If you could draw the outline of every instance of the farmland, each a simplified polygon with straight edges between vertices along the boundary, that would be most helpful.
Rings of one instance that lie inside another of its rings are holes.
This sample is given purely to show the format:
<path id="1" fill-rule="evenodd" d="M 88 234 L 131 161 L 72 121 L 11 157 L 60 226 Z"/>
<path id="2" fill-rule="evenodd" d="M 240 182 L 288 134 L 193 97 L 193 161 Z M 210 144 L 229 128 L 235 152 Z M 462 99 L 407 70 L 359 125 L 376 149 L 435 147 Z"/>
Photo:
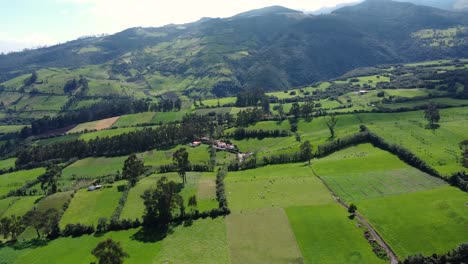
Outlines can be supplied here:
<path id="1" fill-rule="evenodd" d="M 370 69 L 359 69 L 334 80 L 281 90 L 268 90 L 257 103 L 238 107 L 236 96 L 216 97 L 196 89 L 185 91 L 184 86 L 212 83 L 212 79 L 181 78 L 156 72 L 144 75 L 143 80 L 125 82 L 121 73 L 111 77 L 105 67 L 91 66 L 72 70 L 52 69 L 38 71 L 45 83 L 32 85 L 39 90 L 56 94 L 22 95 L 19 91 L 25 76 L 7 82 L 7 87 L 17 89 L 3 92 L 5 105 L 12 112 L 17 107 L 18 115 L 31 116 L 72 112 L 83 114 L 81 107 L 93 107 L 115 96 L 131 96 L 149 101 L 148 108 L 71 123 L 55 132 L 22 135 L 14 134 L 30 124 L 11 119 L 0 127 L 0 150 L 7 152 L 0 162 L 0 217 L 21 216 L 32 210 L 42 212 L 54 207 L 60 214 L 59 227 L 62 232 L 57 239 L 39 238 L 31 225 L 19 234 L 17 242 L 0 245 L 0 259 L 8 263 L 88 263 L 96 260 L 90 253 L 96 244 L 108 237 L 118 241 L 130 256 L 126 263 L 389 263 L 374 253 L 375 247 L 364 235 L 368 228 L 374 228 L 400 261 L 419 252 L 425 255 L 442 254 L 465 242 L 468 219 L 465 208 L 468 201 L 466 193 L 448 184 L 451 174 L 466 170 L 462 163 L 463 141 L 467 140 L 468 101 L 455 96 L 443 80 L 424 80 L 429 71 L 452 70 L 452 61 L 436 61 L 419 64 L 392 66 Z M 183 200 L 178 200 L 166 229 L 154 230 L 145 225 L 143 216 L 147 213 L 142 194 L 149 189 L 155 190 L 162 176 L 176 183 L 173 187 Z M 340 146 L 349 136 L 366 134 L 367 129 L 387 142 L 404 148 L 435 171 L 416 169 L 420 164 L 367 144 Z M 65 103 L 70 96 L 61 95 L 60 83 L 73 77 L 75 73 L 90 74 L 88 97 Z M 123 178 L 124 161 L 133 153 L 144 167 L 134 179 L 135 185 L 130 184 L 132 178 Z M 423 114 L 428 102 L 436 103 L 441 116 L 436 126 L 430 128 Z M 174 154 L 184 147 L 191 166 L 185 166 L 187 182 L 183 184 Z M 67 224 L 93 226 L 94 233 L 68 237 L 63 233 Z M 153 103 L 169 99 L 182 100 L 182 108 L 155 113 Z M 235 145 L 239 151 L 220 148 L 215 152 L 209 146 L 211 140 Z M 319 146 L 332 143 L 338 146 L 326 157 L 318 156 Z M 327 124 L 331 113 L 336 113 L 337 121 L 333 138 Z M 309 165 L 301 147 L 310 140 L 312 158 Z M 166 43 L 149 48 L 147 52 L 165 52 Z M 351 203 L 357 206 L 358 217 L 353 217 L 346 209 Z M 55 175 L 44 174 L 53 163 L 61 172 Z M 57 180 L 57 192 L 40 187 L 50 187 L 48 180 Z M 210 71 L 231 72 L 223 65 L 216 65 Z M 465 86 L 459 83 L 454 86 L 458 97 Z M 98 184 L 103 187 L 91 192 L 86 188 Z M 204 141 L 199 147 L 189 147 L 193 141 Z M 79 52 L 95 52 L 95 47 L 91 46 Z M 182 47 L 191 44 L 182 39 L 177 45 Z M 308 105 L 313 110 L 308 114 L 302 113 Z M 274 135 L 275 130 L 288 132 Z M 8 144 L 16 151 L 9 153 Z M 145 81 L 149 87 L 139 87 Z M 130 75 L 138 74 L 131 68 Z M 244 135 L 234 134 L 244 130 Z"/>

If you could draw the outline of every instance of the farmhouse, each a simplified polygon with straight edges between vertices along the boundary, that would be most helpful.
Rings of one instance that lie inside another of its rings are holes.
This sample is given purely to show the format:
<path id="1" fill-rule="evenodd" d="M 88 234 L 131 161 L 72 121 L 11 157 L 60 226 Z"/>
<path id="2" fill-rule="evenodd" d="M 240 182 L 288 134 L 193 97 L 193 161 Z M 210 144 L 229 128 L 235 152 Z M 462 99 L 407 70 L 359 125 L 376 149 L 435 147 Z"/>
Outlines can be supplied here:
<path id="1" fill-rule="evenodd" d="M 87 190 L 89 191 L 93 191 L 99 189 L 103 188 L 102 187 L 102 185 L 92 185 L 90 186 L 89 186 Z"/>
<path id="2" fill-rule="evenodd" d="M 191 143 L 189 143 L 189 146 L 193 147 L 197 147 L 201 145 L 203 143 L 199 141 L 195 141 Z"/>

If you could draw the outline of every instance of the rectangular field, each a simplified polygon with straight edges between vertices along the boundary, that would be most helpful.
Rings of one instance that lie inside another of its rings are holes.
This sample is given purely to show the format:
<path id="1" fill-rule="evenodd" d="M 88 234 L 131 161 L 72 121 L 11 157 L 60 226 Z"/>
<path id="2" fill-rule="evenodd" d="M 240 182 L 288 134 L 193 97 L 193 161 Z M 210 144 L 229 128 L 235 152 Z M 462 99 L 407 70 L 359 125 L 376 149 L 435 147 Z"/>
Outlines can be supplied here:
<path id="1" fill-rule="evenodd" d="M 286 212 L 290 222 L 304 259 L 304 263 L 321 263 L 325 264 L 342 263 L 367 263 L 371 264 L 376 263 L 386 263 L 374 254 L 370 245 L 364 237 L 364 230 L 359 228 L 356 221 L 349 219 L 345 208 L 338 204 L 328 204 L 315 206 L 293 207 L 287 208 Z"/>
<path id="2" fill-rule="evenodd" d="M 439 179 L 422 172 L 406 164 L 393 155 L 387 152 L 374 147 L 370 144 L 362 144 L 334 153 L 331 155 L 313 162 L 313 167 L 316 172 L 341 199 L 347 202 L 417 191 L 435 188 L 447 184 Z"/>
<path id="3" fill-rule="evenodd" d="M 18 189 L 28 182 L 32 181 L 36 179 L 45 172 L 45 168 L 37 168 L 35 169 L 18 171 L 1 175 L 0 176 L 0 196 L 6 195 L 9 191 Z"/>
<path id="4" fill-rule="evenodd" d="M 0 160 L 0 170 L 7 170 L 11 168 L 15 167 L 16 158 L 12 158 L 8 159 Z"/>
<path id="5" fill-rule="evenodd" d="M 118 117 L 113 117 L 111 118 L 103 119 L 101 120 L 84 123 L 78 125 L 72 129 L 67 132 L 68 133 L 72 133 L 81 132 L 85 130 L 101 130 L 109 128 L 120 118 Z"/>
<path id="6" fill-rule="evenodd" d="M 85 189 L 79 190 L 74 196 L 68 208 L 65 212 L 60 222 L 60 227 L 63 228 L 68 224 L 72 224 L 81 223 L 87 225 L 96 225 L 100 217 L 105 217 L 109 219 L 117 206 L 122 193 L 118 191 L 117 186 L 125 183 L 121 181 L 115 183 L 111 186 L 104 186 L 103 189 L 92 191 L 90 192 Z"/>
<path id="7" fill-rule="evenodd" d="M 236 172 L 229 172 L 225 180 L 227 196 L 230 208 L 234 212 L 262 208 L 283 207 L 303 205 L 311 205 L 318 204 L 333 203 L 334 200 L 328 191 L 319 179 L 313 175 L 309 167 L 302 164 L 289 164 L 285 165 L 279 165 L 269 166 L 251 170 Z"/>
<path id="8" fill-rule="evenodd" d="M 87 158 L 77 161 L 65 168 L 62 172 L 62 180 L 70 180 L 84 178 L 89 179 L 93 179 L 105 176 L 110 175 L 116 174 L 118 171 L 122 172 L 123 165 L 127 157 L 126 156 L 122 157 L 118 157 L 108 158 L 103 157 L 97 158 Z"/>
<path id="9" fill-rule="evenodd" d="M 248 212 L 234 213 L 227 216 L 226 220 L 227 232 L 230 254 L 230 263 L 234 264 L 253 263 L 303 263 L 301 254 L 287 217 L 282 208 L 269 208 Z"/>
<path id="10" fill-rule="evenodd" d="M 424 255 L 440 254 L 448 252 L 467 240 L 468 220 L 468 208 L 466 204 L 468 201 L 468 195 L 456 188 L 447 186 L 436 189 L 400 195 L 366 200 L 356 203 L 358 209 L 370 222 L 388 243 L 400 258 L 403 259 L 408 256 L 420 253 Z"/>
<path id="11" fill-rule="evenodd" d="M 13 215 L 18 216 L 22 216 L 32 209 L 35 206 L 42 196 L 26 196 L 24 197 L 20 197 L 8 198 L 9 201 L 8 206 L 3 212 L 4 213 L 0 215 L 0 219 L 2 217 L 8 217 Z M 4 206 L 4 203 L 1 203 L 0 205 Z M 2 208 L 0 208 L 0 213 L 2 210 Z"/>
<path id="12" fill-rule="evenodd" d="M 154 116 L 155 116 L 155 112 L 145 112 L 143 113 L 131 114 L 122 116 L 111 126 L 114 127 L 121 127 L 134 126 L 140 124 L 142 124 L 151 123 Z"/>

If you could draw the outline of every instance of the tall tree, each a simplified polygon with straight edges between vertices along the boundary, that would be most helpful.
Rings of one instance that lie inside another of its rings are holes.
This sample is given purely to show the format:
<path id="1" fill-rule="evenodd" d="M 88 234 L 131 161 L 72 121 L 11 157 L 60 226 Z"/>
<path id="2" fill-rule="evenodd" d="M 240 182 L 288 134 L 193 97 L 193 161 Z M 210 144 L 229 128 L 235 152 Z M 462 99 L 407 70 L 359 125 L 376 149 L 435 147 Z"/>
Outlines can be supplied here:
<path id="1" fill-rule="evenodd" d="M 179 148 L 173 155 L 173 159 L 174 163 L 177 168 L 177 171 L 179 175 L 182 179 L 184 186 L 187 182 L 186 177 L 186 173 L 189 168 L 190 164 L 189 159 L 189 155 L 185 148 Z"/>
<path id="2" fill-rule="evenodd" d="M 44 227 L 45 223 L 45 217 L 44 213 L 36 209 L 32 209 L 34 210 L 29 211 L 23 216 L 23 220 L 25 225 L 33 227 L 35 229 L 37 236 L 37 238 L 41 238 L 41 229 Z"/>
<path id="3" fill-rule="evenodd" d="M 311 141 L 306 141 L 300 145 L 300 156 L 303 161 L 308 161 L 308 162 L 310 166 L 310 162 L 313 156 L 312 151 L 312 146 L 310 142 Z"/>
<path id="4" fill-rule="evenodd" d="M 5 240 L 9 237 L 12 225 L 12 219 L 9 217 L 4 217 L 0 219 L 0 232 Z"/>
<path id="5" fill-rule="evenodd" d="M 108 239 L 101 242 L 92 250 L 92 254 L 98 259 L 98 264 L 120 264 L 124 262 L 124 258 L 129 257 L 129 256 L 122 248 L 119 242 L 113 241 L 112 239 Z"/>
<path id="6" fill-rule="evenodd" d="M 179 185 L 173 181 L 169 181 L 165 176 L 158 180 L 156 189 L 152 189 L 146 190 L 142 196 L 141 196 L 144 202 L 145 208 L 145 213 L 143 219 L 143 223 L 145 227 L 156 227 L 165 228 L 169 224 L 173 217 L 173 213 L 175 210 L 183 205 L 183 198 L 179 193 L 181 189 Z"/>
<path id="7" fill-rule="evenodd" d="M 325 119 L 326 124 L 330 132 L 331 136 L 331 138 L 334 138 L 335 136 L 335 127 L 338 121 L 336 114 L 332 113 L 333 114 L 328 115 Z"/>
<path id="8" fill-rule="evenodd" d="M 427 121 L 428 120 L 430 128 L 435 128 L 437 123 L 440 121 L 440 114 L 436 104 L 432 103 L 428 104 L 426 109 L 424 113 L 424 117 Z"/>
<path id="9" fill-rule="evenodd" d="M 122 178 L 127 179 L 132 187 L 136 184 L 138 180 L 138 176 L 139 176 L 144 173 L 144 164 L 142 160 L 138 158 L 135 154 L 131 154 L 125 161 L 122 173 Z"/>
<path id="10" fill-rule="evenodd" d="M 57 192 L 57 183 L 61 176 L 62 172 L 60 167 L 54 164 L 50 166 L 49 166 L 44 174 L 39 177 L 39 179 L 41 183 L 41 188 L 45 193 L 52 194 Z"/>

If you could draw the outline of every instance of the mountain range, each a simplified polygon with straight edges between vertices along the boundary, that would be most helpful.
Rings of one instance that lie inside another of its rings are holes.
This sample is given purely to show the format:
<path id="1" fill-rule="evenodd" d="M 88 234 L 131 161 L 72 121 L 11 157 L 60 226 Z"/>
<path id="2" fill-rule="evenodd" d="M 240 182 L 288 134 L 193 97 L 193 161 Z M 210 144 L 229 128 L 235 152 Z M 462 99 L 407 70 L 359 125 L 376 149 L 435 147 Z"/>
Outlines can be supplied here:
<path id="1" fill-rule="evenodd" d="M 207 97 L 233 95 L 244 89 L 260 87 L 270 91 L 305 85 L 318 81 L 337 77 L 355 68 L 369 66 L 448 58 L 468 57 L 468 14 L 408 3 L 388 0 L 368 0 L 355 5 L 342 7 L 327 15 L 312 15 L 279 6 L 274 6 L 242 13 L 228 18 L 205 18 L 193 23 L 152 28 L 131 28 L 114 35 L 82 38 L 55 46 L 7 54 L 0 56 L 0 82 L 44 68 L 66 68 L 71 70 L 94 65 L 106 70 L 108 80 L 135 84 L 149 90 L 157 90 L 159 85 L 174 85 L 180 91 L 189 96 L 203 96 Z"/>

